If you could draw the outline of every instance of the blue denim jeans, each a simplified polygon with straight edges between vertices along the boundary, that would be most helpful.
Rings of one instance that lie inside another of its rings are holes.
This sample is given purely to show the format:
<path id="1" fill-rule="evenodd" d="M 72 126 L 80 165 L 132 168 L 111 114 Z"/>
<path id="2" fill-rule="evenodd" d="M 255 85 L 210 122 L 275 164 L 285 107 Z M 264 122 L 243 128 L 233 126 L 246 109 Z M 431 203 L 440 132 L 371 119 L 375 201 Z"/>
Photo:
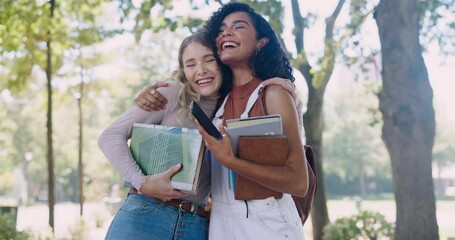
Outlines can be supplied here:
<path id="1" fill-rule="evenodd" d="M 109 228 L 105 239 L 113 240 L 120 239 L 136 239 L 141 240 L 145 239 L 170 240 L 189 240 L 206 239 L 207 219 L 200 216 L 194 213 L 187 212 L 183 212 L 176 208 L 168 205 L 164 202 L 158 202 L 144 196 L 136 194 L 129 194 L 114 218 Z"/>

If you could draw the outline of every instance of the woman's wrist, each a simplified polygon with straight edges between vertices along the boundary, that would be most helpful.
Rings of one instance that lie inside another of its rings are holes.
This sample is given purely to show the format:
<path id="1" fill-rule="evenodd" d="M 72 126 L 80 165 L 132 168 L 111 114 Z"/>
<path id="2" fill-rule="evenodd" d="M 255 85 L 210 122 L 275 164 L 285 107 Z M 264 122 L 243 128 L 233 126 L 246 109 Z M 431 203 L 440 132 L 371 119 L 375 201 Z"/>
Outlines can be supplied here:
<path id="1" fill-rule="evenodd" d="M 147 180 L 147 178 L 148 176 L 143 175 L 139 178 L 139 182 L 138 180 L 139 184 L 137 186 L 133 184 L 133 185 L 139 192 L 143 192 L 141 191 L 144 190 L 143 188 Z"/>

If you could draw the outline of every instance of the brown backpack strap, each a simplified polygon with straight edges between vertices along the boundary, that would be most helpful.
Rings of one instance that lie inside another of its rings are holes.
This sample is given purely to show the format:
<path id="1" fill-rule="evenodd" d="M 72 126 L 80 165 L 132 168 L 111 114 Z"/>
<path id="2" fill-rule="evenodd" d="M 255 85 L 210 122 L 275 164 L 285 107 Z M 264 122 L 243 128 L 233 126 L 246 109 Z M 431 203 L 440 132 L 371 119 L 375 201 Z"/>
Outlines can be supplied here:
<path id="1" fill-rule="evenodd" d="M 263 114 L 264 115 L 268 115 L 268 113 L 266 105 L 266 101 L 265 97 L 268 90 L 268 85 L 260 90 L 258 98 L 261 100 L 256 102 L 259 106 Z"/>

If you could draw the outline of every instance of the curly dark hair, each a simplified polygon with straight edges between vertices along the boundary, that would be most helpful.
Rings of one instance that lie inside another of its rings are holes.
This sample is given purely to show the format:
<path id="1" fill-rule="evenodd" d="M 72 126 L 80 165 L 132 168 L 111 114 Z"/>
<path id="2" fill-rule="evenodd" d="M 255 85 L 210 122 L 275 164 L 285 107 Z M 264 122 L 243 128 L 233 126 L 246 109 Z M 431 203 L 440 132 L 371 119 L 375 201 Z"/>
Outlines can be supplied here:
<path id="1" fill-rule="evenodd" d="M 258 77 L 263 80 L 264 80 L 274 77 L 279 77 L 288 79 L 293 82 L 295 79 L 292 73 L 293 71 L 289 60 L 282 48 L 271 25 L 259 14 L 255 12 L 255 10 L 245 3 L 233 2 L 225 5 L 218 9 L 209 19 L 205 24 L 203 29 L 207 32 L 210 41 L 214 49 L 216 49 L 216 44 L 215 40 L 219 33 L 220 27 L 225 17 L 234 12 L 244 12 L 248 14 L 257 32 L 256 40 L 266 37 L 268 38 L 268 44 L 259 49 L 254 56 L 250 60 L 250 64 L 253 71 L 253 75 Z"/>

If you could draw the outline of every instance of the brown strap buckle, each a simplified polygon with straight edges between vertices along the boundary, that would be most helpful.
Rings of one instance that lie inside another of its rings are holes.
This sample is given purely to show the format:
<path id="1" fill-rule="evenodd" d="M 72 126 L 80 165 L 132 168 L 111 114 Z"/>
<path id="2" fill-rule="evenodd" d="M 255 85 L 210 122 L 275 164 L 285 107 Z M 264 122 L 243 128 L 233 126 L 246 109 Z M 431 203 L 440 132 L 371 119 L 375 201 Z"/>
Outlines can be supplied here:
<path id="1" fill-rule="evenodd" d="M 178 204 L 180 205 L 178 206 L 181 211 L 183 212 L 187 211 L 187 210 L 183 208 L 184 203 L 185 204 L 189 204 L 189 203 L 186 202 L 186 201 L 182 201 Z M 192 213 L 195 211 L 195 207 L 194 204 L 190 204 L 190 205 L 191 206 L 189 210 L 188 211 Z"/>

